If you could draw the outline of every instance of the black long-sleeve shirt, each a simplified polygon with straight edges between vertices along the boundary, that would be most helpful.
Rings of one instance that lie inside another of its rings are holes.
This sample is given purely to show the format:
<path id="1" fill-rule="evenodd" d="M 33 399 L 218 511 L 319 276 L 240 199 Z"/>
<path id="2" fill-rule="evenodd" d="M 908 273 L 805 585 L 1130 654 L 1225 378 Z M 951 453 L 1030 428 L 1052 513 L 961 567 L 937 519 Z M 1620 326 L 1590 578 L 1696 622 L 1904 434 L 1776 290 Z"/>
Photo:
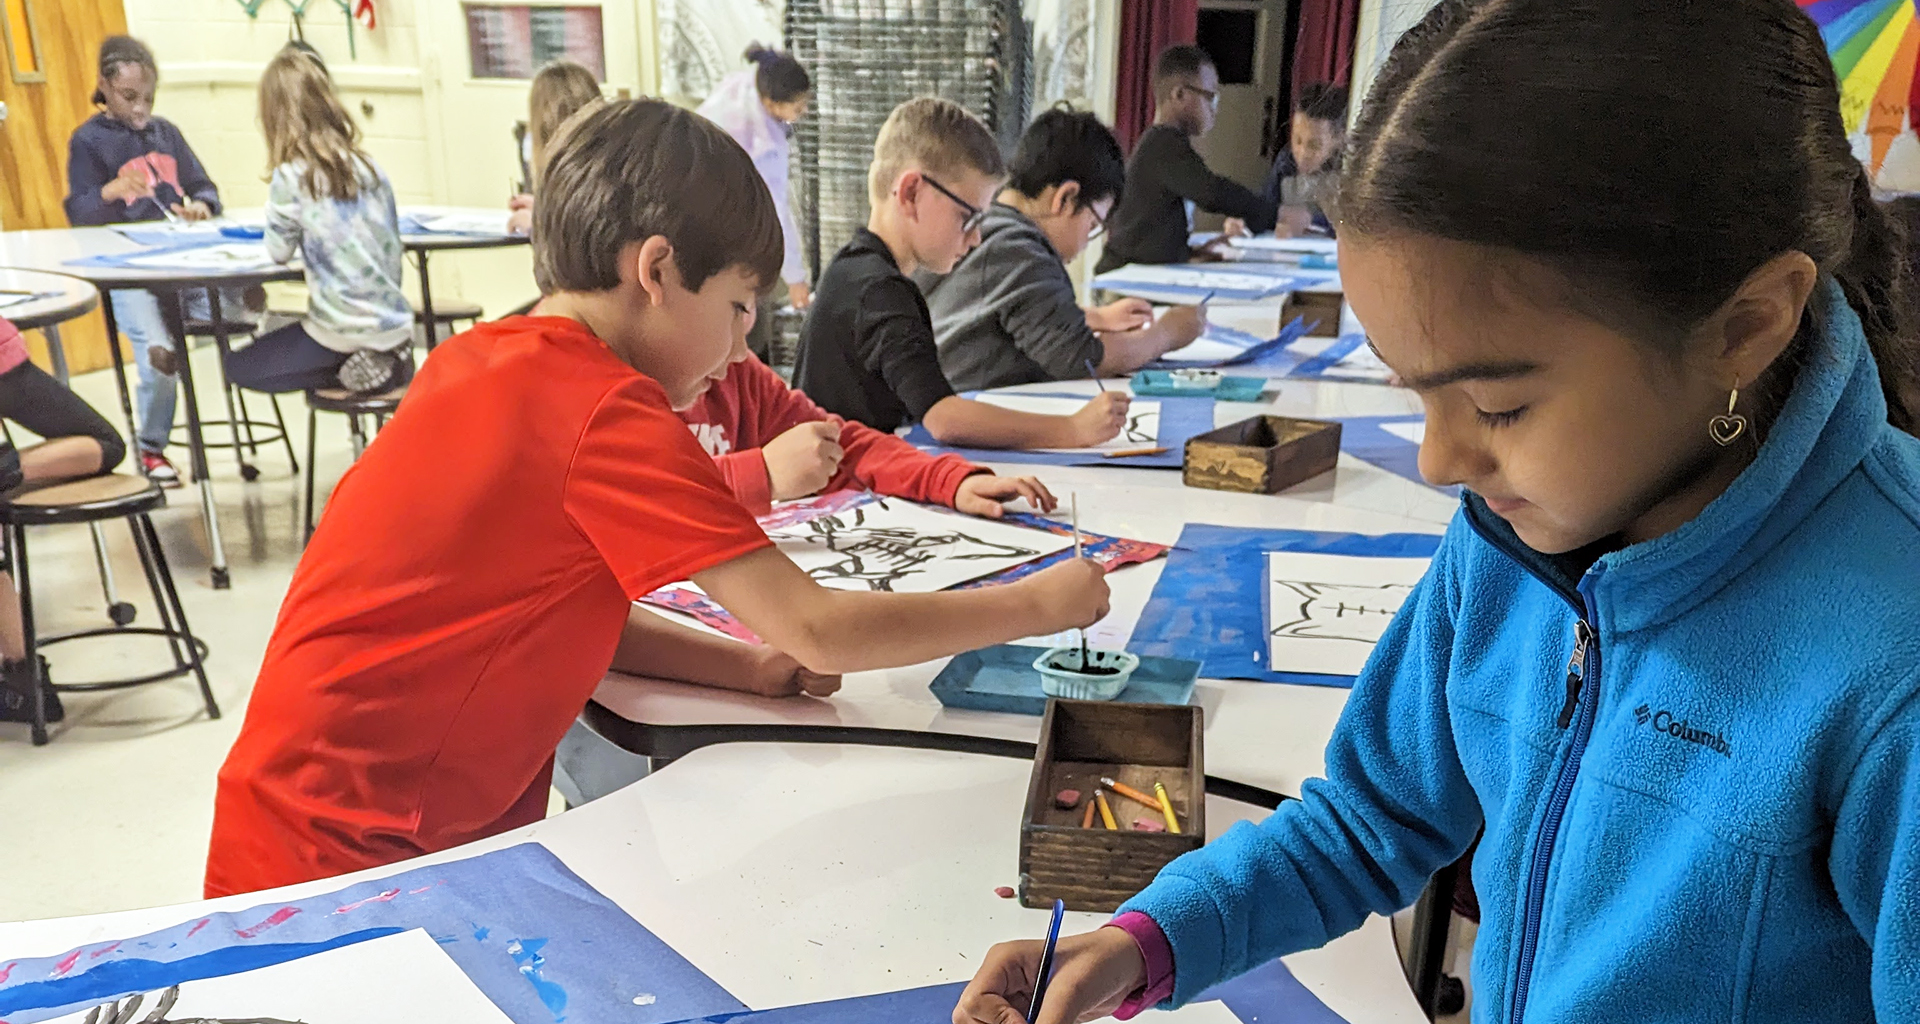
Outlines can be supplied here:
<path id="1" fill-rule="evenodd" d="M 1130 263 L 1165 264 L 1187 261 L 1189 228 L 1184 202 L 1191 201 L 1202 210 L 1242 219 L 1255 234 L 1273 230 L 1277 217 L 1277 205 L 1237 183 L 1214 173 L 1192 146 L 1185 132 L 1174 125 L 1155 125 L 1142 135 L 1128 164 L 1123 197 L 1108 219 L 1108 240 L 1097 268 L 1101 273 Z"/>
<path id="2" fill-rule="evenodd" d="M 77 227 L 164 219 L 164 209 L 192 198 L 204 203 L 216 214 L 222 210 L 218 191 L 177 126 L 156 116 L 138 130 L 100 112 L 76 128 L 70 140 L 69 189 L 64 205 L 70 223 Z M 100 191 L 130 165 L 154 184 L 154 195 L 127 202 L 103 200 Z"/>

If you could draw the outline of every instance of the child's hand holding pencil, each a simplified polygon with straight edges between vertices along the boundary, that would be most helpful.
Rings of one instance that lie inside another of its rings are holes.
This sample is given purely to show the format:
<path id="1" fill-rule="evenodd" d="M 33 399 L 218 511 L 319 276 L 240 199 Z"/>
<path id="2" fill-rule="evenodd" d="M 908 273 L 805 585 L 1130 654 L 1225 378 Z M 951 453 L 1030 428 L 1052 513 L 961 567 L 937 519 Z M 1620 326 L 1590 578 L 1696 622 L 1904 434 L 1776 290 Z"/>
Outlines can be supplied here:
<path id="1" fill-rule="evenodd" d="M 1110 1015 L 1128 996 L 1146 983 L 1144 959 L 1132 937 L 1125 931 L 1110 927 L 1060 939 L 1055 950 L 1053 970 L 1037 1019 L 1027 1024 L 1078 1024 Z M 964 990 L 952 1016 L 953 1024 L 1015 1024 L 1023 1019 L 1037 979 L 1045 943 L 1033 940 L 1002 943 L 991 948 L 975 977 Z"/>

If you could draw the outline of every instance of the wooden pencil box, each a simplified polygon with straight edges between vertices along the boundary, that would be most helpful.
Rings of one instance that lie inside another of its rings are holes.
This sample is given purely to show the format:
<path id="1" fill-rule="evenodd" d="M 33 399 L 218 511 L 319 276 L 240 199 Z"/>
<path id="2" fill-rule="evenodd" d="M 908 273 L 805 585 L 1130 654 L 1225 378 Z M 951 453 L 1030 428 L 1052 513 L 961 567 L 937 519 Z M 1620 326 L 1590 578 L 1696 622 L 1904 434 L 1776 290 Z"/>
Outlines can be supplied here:
<path id="1" fill-rule="evenodd" d="M 1073 701 L 1052 699 L 1045 712 L 1021 832 L 1019 859 L 1021 901 L 1028 907 L 1049 908 L 1056 897 L 1075 911 L 1110 912 L 1150 883 L 1165 863 L 1204 844 L 1206 834 L 1202 712 L 1200 707 Z M 1091 828 L 1082 828 L 1085 809 L 1106 776 L 1151 796 L 1155 781 L 1166 787 L 1182 833 L 1136 831 L 1132 824 L 1139 819 L 1165 823 L 1163 813 L 1111 792 L 1106 795 L 1119 828 L 1108 831 L 1096 811 Z M 1083 804 L 1072 809 L 1057 807 L 1054 796 L 1064 789 L 1079 790 Z"/>
<path id="2" fill-rule="evenodd" d="M 1343 426 L 1337 422 L 1262 415 L 1194 436 L 1187 441 L 1183 461 L 1183 481 L 1187 486 L 1243 492 L 1273 494 L 1336 468 Z"/>
<path id="3" fill-rule="evenodd" d="M 1344 296 L 1340 293 L 1295 291 L 1288 294 L 1281 307 L 1278 323 L 1281 327 L 1298 317 L 1303 317 L 1312 327 L 1307 332 L 1308 336 L 1325 337 L 1338 337 L 1340 330 Z"/>

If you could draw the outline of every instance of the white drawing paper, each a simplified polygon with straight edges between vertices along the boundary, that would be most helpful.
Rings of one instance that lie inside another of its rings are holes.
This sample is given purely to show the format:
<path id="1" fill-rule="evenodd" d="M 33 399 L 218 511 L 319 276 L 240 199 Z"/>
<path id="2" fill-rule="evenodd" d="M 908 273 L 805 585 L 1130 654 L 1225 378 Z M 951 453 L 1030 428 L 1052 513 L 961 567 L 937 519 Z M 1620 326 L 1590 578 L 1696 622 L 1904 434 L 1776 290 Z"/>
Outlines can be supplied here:
<path id="1" fill-rule="evenodd" d="M 1093 452 L 1122 451 L 1155 446 L 1158 442 L 1160 431 L 1160 403 L 1156 401 L 1135 399 L 1129 407 L 1127 424 L 1118 435 L 1102 444 L 1082 449 L 1034 449 L 1039 451 L 1070 452 Z M 1086 405 L 1086 401 L 1078 398 L 1004 393 L 984 393 L 976 397 L 980 401 L 1002 407 L 1035 414 L 1065 416 L 1074 414 Z"/>
<path id="2" fill-rule="evenodd" d="M 1335 255 L 1337 251 L 1337 244 L 1334 238 L 1310 237 L 1279 238 L 1272 235 L 1234 238 L 1231 243 L 1234 247 L 1243 249 L 1285 253 L 1304 254 Z"/>
<path id="3" fill-rule="evenodd" d="M 1418 445 L 1424 443 L 1426 423 L 1422 421 L 1395 423 L 1382 423 L 1380 428 L 1389 433 Z"/>
<path id="4" fill-rule="evenodd" d="M 493 1004 L 423 930 L 415 929 L 238 974 L 185 982 L 165 1020 L 188 1021 L 204 1018 L 242 1020 L 263 1018 L 324 1024 L 510 1024 L 510 1018 Z M 141 1020 L 154 1009 L 160 993 L 149 993 L 134 1020 Z M 85 1011 L 58 1018 L 54 1024 L 82 1024 Z"/>
<path id="5" fill-rule="evenodd" d="M 767 532 L 778 548 L 824 587 L 846 590 L 925 593 L 944 590 L 1072 547 L 1071 538 L 1029 528 L 937 510 L 891 498 L 884 503 L 874 502 Z"/>
<path id="6" fill-rule="evenodd" d="M 444 211 L 416 210 L 409 215 L 428 231 L 435 233 L 473 235 L 507 235 L 508 212 L 478 211 Z"/>
<path id="7" fill-rule="evenodd" d="M 1286 290 L 1291 280 L 1259 273 L 1198 269 L 1191 265 L 1156 265 L 1130 264 L 1099 276 L 1094 283 L 1096 287 L 1124 293 L 1138 293 L 1149 298 L 1161 294 L 1153 289 L 1171 287 L 1218 291 L 1221 297 L 1247 298 L 1273 296 Z"/>
<path id="8" fill-rule="evenodd" d="M 206 271 L 221 270 L 236 271 L 266 268 L 278 265 L 268 255 L 263 243 L 258 241 L 236 241 L 175 251 L 130 257 L 125 261 L 129 266 L 151 269 L 190 271 Z"/>
<path id="9" fill-rule="evenodd" d="M 1267 606 L 1268 664 L 1272 670 L 1337 675 L 1356 675 L 1412 589 L 1426 571 L 1430 559 L 1369 557 L 1292 552 L 1267 552 L 1268 602 Z"/>

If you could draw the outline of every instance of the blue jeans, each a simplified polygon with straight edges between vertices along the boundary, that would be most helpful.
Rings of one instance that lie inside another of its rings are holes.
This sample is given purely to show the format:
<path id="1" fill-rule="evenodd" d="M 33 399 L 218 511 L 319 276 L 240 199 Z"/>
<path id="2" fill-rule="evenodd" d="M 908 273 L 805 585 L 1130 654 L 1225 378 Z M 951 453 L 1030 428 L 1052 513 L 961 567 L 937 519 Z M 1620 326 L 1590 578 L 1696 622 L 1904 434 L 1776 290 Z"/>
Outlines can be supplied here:
<path id="1" fill-rule="evenodd" d="M 160 453 L 167 446 L 175 415 L 177 396 L 176 379 L 153 368 L 149 351 L 154 348 L 173 349 L 156 294 L 145 290 L 123 289 L 108 293 L 117 327 L 130 343 L 138 376 L 135 400 L 138 448 L 143 452 Z M 204 321 L 211 318 L 210 300 L 204 288 L 183 292 L 186 319 Z M 228 321 L 249 319 L 242 288 L 222 288 L 221 295 L 222 312 Z"/>

